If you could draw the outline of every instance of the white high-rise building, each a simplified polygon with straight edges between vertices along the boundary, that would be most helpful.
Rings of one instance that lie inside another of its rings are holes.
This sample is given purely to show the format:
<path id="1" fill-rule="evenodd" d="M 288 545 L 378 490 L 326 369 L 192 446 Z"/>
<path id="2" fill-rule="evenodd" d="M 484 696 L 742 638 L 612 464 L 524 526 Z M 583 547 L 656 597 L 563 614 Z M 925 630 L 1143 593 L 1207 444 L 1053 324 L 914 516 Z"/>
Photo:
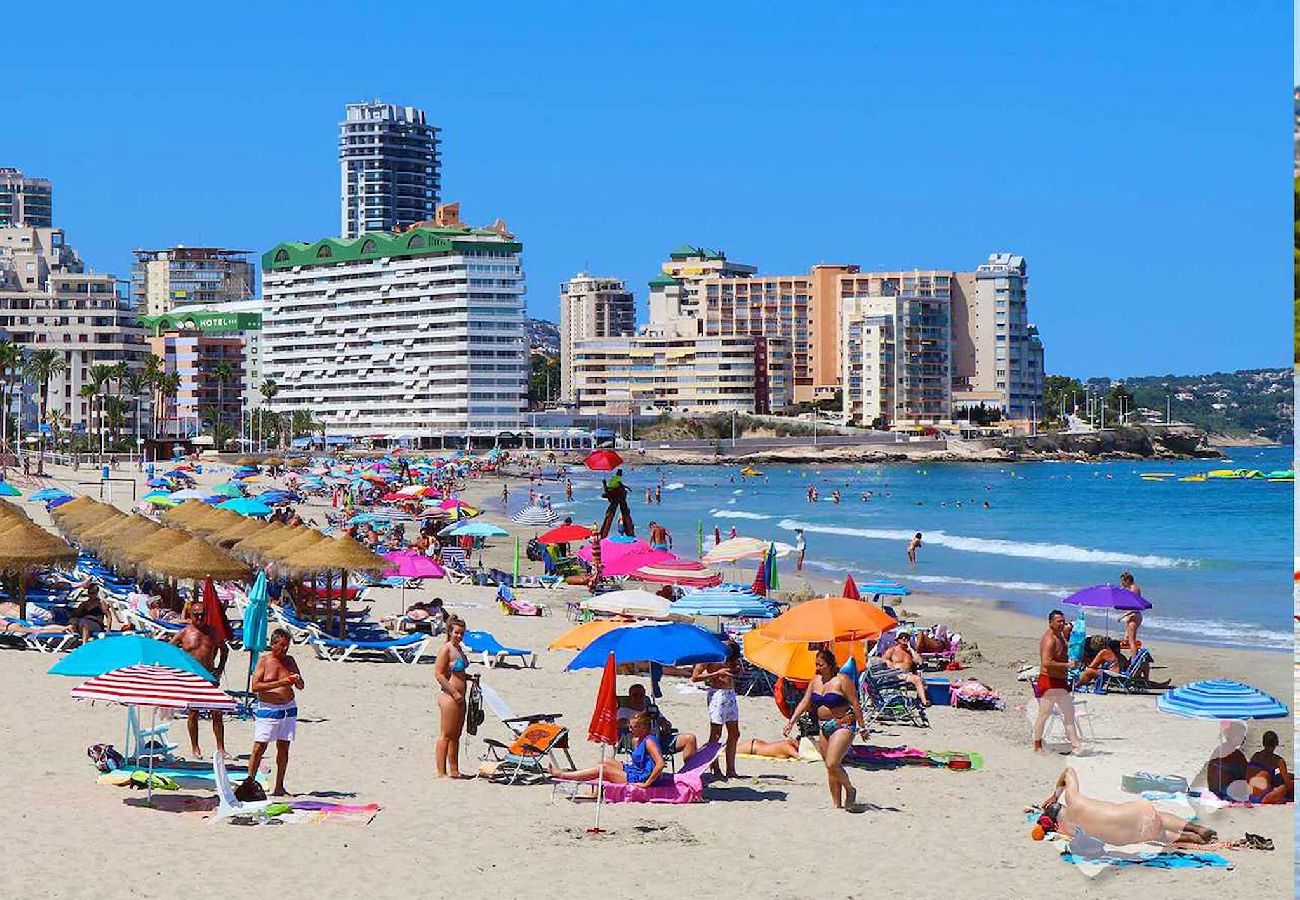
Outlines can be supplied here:
<path id="1" fill-rule="evenodd" d="M 982 404 L 990 408 L 999 409 L 1010 419 L 1024 419 L 1041 414 L 1044 385 L 1044 350 L 1036 328 L 1027 320 L 1027 265 L 1024 257 L 1007 253 L 993 253 L 975 272 L 957 274 L 960 297 L 953 297 L 953 400 L 960 408 Z"/>
<path id="2" fill-rule="evenodd" d="M 520 245 L 499 221 L 490 229 L 467 227 L 447 215 L 440 225 L 421 225 L 401 233 L 369 233 L 352 240 L 325 239 L 312 243 L 284 243 L 263 255 L 264 317 L 263 324 L 264 378 L 275 381 L 279 391 L 271 405 L 277 412 L 308 410 L 329 435 L 357 437 L 377 436 L 433 441 L 443 435 L 490 434 L 521 428 L 527 400 L 528 350 L 524 321 L 524 282 Z"/>
<path id="3" fill-rule="evenodd" d="M 574 344 L 579 341 L 632 335 L 635 330 L 635 298 L 621 279 L 594 276 L 581 272 L 560 286 L 560 358 L 561 384 L 560 401 L 568 403 L 574 402 L 573 358 Z"/>

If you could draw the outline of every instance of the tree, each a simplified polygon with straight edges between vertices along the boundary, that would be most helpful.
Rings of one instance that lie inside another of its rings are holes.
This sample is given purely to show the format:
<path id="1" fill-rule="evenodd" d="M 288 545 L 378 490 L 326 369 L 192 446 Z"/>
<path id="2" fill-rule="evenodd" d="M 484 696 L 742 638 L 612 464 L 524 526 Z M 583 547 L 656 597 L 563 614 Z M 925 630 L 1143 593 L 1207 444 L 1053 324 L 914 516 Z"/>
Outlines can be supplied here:
<path id="1" fill-rule="evenodd" d="M 310 436 L 323 428 L 323 425 L 315 421 L 311 411 L 302 409 L 291 412 L 291 432 L 293 437 L 299 437 Z"/>
<path id="2" fill-rule="evenodd" d="M 103 444 L 102 433 L 105 426 L 104 419 L 104 401 L 108 382 L 115 377 L 116 366 L 102 365 L 92 366 L 89 371 L 89 376 L 94 387 L 96 397 L 100 398 L 99 412 L 97 427 L 94 432 L 97 439 L 92 446 L 99 447 L 100 461 L 102 465 L 102 452 Z"/>
<path id="3" fill-rule="evenodd" d="M 228 422 L 219 421 L 214 423 L 213 429 L 214 447 L 218 451 L 223 450 L 236 434 L 233 428 Z"/>
<path id="4" fill-rule="evenodd" d="M 225 416 L 224 395 L 225 384 L 234 377 L 234 369 L 229 363 L 223 360 L 215 365 L 211 371 L 212 377 L 216 380 L 218 390 L 217 413 L 217 419 L 224 420 Z"/>
<path id="5" fill-rule="evenodd" d="M 55 375 L 65 372 L 69 365 L 61 352 L 53 349 L 40 349 L 29 355 L 25 369 L 27 376 L 39 386 L 39 421 L 43 423 L 47 422 L 49 382 Z M 38 471 L 43 471 L 45 441 L 43 432 L 38 445 Z"/>
<path id="6" fill-rule="evenodd" d="M 273 379 L 265 379 L 259 387 L 259 390 L 267 406 L 271 406 L 274 399 L 277 395 L 279 390 L 277 382 Z M 273 413 L 272 420 L 272 424 L 276 426 L 277 435 L 282 433 L 277 423 L 277 418 Z M 263 418 L 263 426 L 266 425 Z"/>
<path id="7" fill-rule="evenodd" d="M 61 409 L 56 408 L 49 411 L 47 424 L 50 426 L 55 446 L 59 447 L 61 431 L 67 420 L 65 412 Z"/>
<path id="8" fill-rule="evenodd" d="M 1077 379 L 1059 375 L 1048 375 L 1044 380 L 1044 421 L 1060 420 L 1062 408 L 1067 416 L 1075 412 L 1078 399 L 1086 395 L 1084 385 Z"/>
<path id="9" fill-rule="evenodd" d="M 134 441 L 133 448 L 139 446 L 139 440 L 141 436 L 140 407 L 141 401 L 146 391 L 150 390 L 151 384 L 145 370 L 132 370 L 125 379 L 125 389 L 128 395 L 132 398 L 134 407 Z"/>
<path id="10" fill-rule="evenodd" d="M 1122 424 L 1127 415 L 1131 414 L 1134 408 L 1133 397 L 1132 393 L 1125 388 L 1122 382 L 1116 382 L 1106 395 L 1105 401 L 1108 414 L 1113 415 L 1113 421 L 1118 424 Z"/>
<path id="11" fill-rule="evenodd" d="M 8 446 L 8 427 L 12 402 L 18 380 L 21 376 L 25 360 L 23 348 L 12 340 L 0 340 L 0 448 Z M 19 405 L 21 414 L 21 400 Z"/>
<path id="12" fill-rule="evenodd" d="M 128 404 L 124 398 L 119 396 L 109 396 L 104 399 L 104 411 L 105 421 L 100 424 L 107 427 L 111 434 L 111 445 L 116 447 L 120 436 L 120 429 L 126 424 Z"/>
<path id="13" fill-rule="evenodd" d="M 161 357 L 151 353 L 145 360 L 143 376 L 150 391 L 151 421 L 151 436 L 157 438 L 160 402 L 159 387 L 160 380 L 165 374 L 165 362 Z"/>
<path id="14" fill-rule="evenodd" d="M 168 401 L 174 402 L 178 394 L 182 376 L 177 372 L 170 372 L 158 377 L 158 388 L 163 407 L 162 418 L 166 420 L 166 405 Z M 175 417 L 173 406 L 173 418 Z"/>
<path id="15" fill-rule="evenodd" d="M 561 382 L 559 357 L 533 353 L 530 358 L 530 368 L 528 398 L 530 408 L 540 408 L 554 397 L 558 391 Z"/>

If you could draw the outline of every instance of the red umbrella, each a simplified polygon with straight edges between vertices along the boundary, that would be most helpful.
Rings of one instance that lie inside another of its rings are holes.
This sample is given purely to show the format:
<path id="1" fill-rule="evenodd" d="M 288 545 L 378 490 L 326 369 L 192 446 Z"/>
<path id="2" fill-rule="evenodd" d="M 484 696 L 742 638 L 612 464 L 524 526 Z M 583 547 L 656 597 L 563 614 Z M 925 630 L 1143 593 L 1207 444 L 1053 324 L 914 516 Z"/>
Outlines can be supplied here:
<path id="1" fill-rule="evenodd" d="M 762 596 L 766 596 L 767 592 L 767 562 L 766 558 L 761 558 L 759 563 L 755 578 L 751 589 L 753 593 Z"/>
<path id="2" fill-rule="evenodd" d="M 222 689 L 194 674 L 165 666 L 152 664 L 138 664 L 110 671 L 92 678 L 72 689 L 71 695 L 74 699 L 115 703 L 120 705 L 153 707 L 184 710 L 199 709 L 233 711 L 237 708 L 234 700 Z"/>
<path id="3" fill-rule="evenodd" d="M 538 539 L 542 544 L 559 544 L 584 540 L 592 534 L 591 528 L 573 524 L 560 526 L 540 535 Z"/>
<path id="4" fill-rule="evenodd" d="M 229 643 L 233 637 L 233 631 L 226 617 L 224 606 L 217 597 L 212 578 L 208 576 L 203 583 L 203 602 L 205 622 L 212 628 L 215 635 L 221 643 Z"/>
<path id="5" fill-rule="evenodd" d="M 616 469 L 623 464 L 623 459 L 618 453 L 612 450 L 598 450 L 591 453 L 584 461 L 584 465 L 588 468 L 595 471 L 608 471 Z"/>
<path id="6" fill-rule="evenodd" d="M 841 593 L 845 597 L 854 600 L 861 600 L 861 596 L 851 573 L 847 574 L 845 583 Z"/>
<path id="7" fill-rule="evenodd" d="M 614 746 L 618 741 L 618 703 L 616 687 L 616 672 L 615 653 L 609 652 L 598 691 L 592 718 L 589 727 L 589 741 Z"/>

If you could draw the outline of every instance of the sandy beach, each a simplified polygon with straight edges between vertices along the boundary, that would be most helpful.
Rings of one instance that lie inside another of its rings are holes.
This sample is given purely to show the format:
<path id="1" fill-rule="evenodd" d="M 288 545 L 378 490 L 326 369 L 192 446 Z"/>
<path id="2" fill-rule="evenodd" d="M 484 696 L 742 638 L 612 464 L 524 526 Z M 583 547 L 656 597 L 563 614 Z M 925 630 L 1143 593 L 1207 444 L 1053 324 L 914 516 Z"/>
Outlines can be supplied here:
<path id="1" fill-rule="evenodd" d="M 1216 742 L 1216 725 L 1161 715 L 1152 696 L 1085 695 L 1095 738 L 1086 756 L 1034 755 L 1029 748 L 1028 685 L 1015 679 L 1019 665 L 1034 661 L 1044 623 L 982 602 L 916 593 L 904 605 L 922 623 L 944 621 L 978 647 L 963 674 L 983 679 L 1007 701 L 1002 713 L 935 708 L 930 730 L 890 725 L 870 735 L 871 744 L 979 752 L 985 767 L 974 773 L 911 767 L 883 771 L 849 770 L 866 810 L 855 816 L 832 810 L 820 764 L 740 758 L 740 779 L 708 784 L 705 803 L 688 806 L 615 805 L 602 810 L 603 835 L 589 835 L 595 807 L 553 796 L 551 786 L 502 786 L 482 780 L 436 781 L 431 755 L 438 717 L 431 664 L 319 661 L 308 646 L 294 646 L 306 681 L 288 781 L 290 790 L 383 807 L 368 827 L 209 827 L 198 814 L 142 808 L 142 794 L 98 784 L 85 752 L 92 743 L 121 741 L 124 714 L 120 708 L 79 704 L 67 696 L 76 681 L 45 674 L 57 657 L 32 652 L 0 651 L 0 680 L 6 687 L 0 734 L 8 758 L 0 769 L 0 795 L 16 853 L 0 872 L 0 891 L 9 896 L 126 898 L 178 891 L 201 898 L 256 893 L 319 898 L 455 893 L 470 897 L 562 896 L 580 900 L 669 890 L 689 897 L 866 897 L 891 889 L 909 897 L 1084 896 L 1139 890 L 1144 898 L 1290 896 L 1293 887 L 1292 808 L 1223 809 L 1201 820 L 1229 839 L 1253 832 L 1274 839 L 1276 851 L 1223 850 L 1233 869 L 1106 871 L 1092 884 L 1082 870 L 1058 859 L 1059 844 L 1031 842 L 1022 807 L 1043 798 L 1067 763 L 1078 769 L 1085 794 L 1113 800 L 1133 799 L 1120 790 L 1121 775 L 1141 770 L 1194 777 Z M 564 600 L 580 590 L 529 591 L 524 598 L 550 607 L 554 615 L 538 618 L 505 617 L 492 602 L 494 590 L 436 582 L 405 594 L 406 602 L 439 595 L 474 628 L 489 630 L 505 644 L 537 650 L 536 668 L 472 666 L 519 713 L 562 712 L 579 766 L 594 764 L 599 749 L 584 739 L 600 672 L 564 672 L 573 652 L 544 649 L 566 627 Z M 1180 682 L 1222 676 L 1238 678 L 1286 700 L 1294 696 L 1291 655 L 1161 642 L 1154 676 Z M 703 694 L 667 678 L 660 709 L 681 729 L 708 735 Z M 784 723 L 770 697 L 741 698 L 741 736 L 776 740 Z M 514 533 L 499 509 L 500 479 L 471 482 L 464 496 Z M 505 728 L 490 715 L 477 736 L 465 738 L 462 768 L 473 772 L 485 736 L 506 739 Z M 226 726 L 230 751 L 245 757 L 251 745 L 251 723 L 235 721 Z M 372 617 L 400 610 L 399 590 L 372 590 Z M 1293 723 L 1288 719 L 1261 723 L 1282 735 L 1281 753 L 1291 758 Z M 54 471 L 48 481 L 76 493 L 88 474 Z M 488 551 L 487 561 L 508 569 L 514 543 L 501 540 Z M 225 687 L 242 688 L 243 655 L 233 652 Z M 804 579 L 783 565 L 783 588 L 798 592 Z M 39 504 L 23 504 L 37 521 L 48 522 Z M 201 485 L 224 480 L 224 473 L 204 472 Z M 200 730 L 204 750 L 213 750 L 207 723 Z M 1259 725 L 1248 737 L 1248 753 L 1258 748 Z M 837 594 L 838 584 L 808 584 Z M 171 732 L 184 743 L 183 720 Z"/>

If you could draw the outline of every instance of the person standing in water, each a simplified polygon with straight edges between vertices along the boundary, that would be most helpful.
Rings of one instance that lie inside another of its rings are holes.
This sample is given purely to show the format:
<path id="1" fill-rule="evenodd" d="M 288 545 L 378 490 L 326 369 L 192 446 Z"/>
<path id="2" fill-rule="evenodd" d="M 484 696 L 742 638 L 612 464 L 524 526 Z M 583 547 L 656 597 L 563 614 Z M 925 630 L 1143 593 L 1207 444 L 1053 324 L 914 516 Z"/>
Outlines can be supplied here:
<path id="1" fill-rule="evenodd" d="M 907 556 L 910 563 L 915 564 L 917 561 L 917 551 L 922 544 L 922 533 L 917 532 L 907 546 Z"/>
<path id="2" fill-rule="evenodd" d="M 795 530 L 796 539 L 795 544 L 796 556 L 796 571 L 802 571 L 805 557 L 806 545 L 804 531 L 801 527 Z"/>

